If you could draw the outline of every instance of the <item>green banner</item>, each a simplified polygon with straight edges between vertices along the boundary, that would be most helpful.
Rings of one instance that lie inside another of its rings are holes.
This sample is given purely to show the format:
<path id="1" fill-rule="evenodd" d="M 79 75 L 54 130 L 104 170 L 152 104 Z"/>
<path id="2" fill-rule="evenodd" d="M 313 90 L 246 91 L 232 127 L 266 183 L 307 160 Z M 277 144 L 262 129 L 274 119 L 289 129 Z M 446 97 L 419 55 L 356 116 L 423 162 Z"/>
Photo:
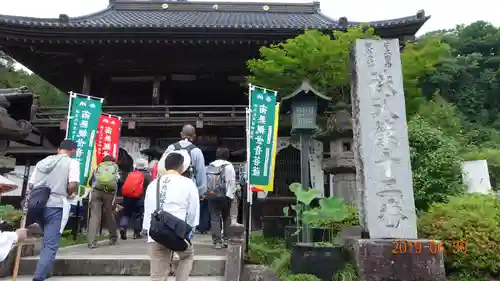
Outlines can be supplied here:
<path id="1" fill-rule="evenodd" d="M 74 157 L 80 162 L 80 186 L 85 186 L 87 182 L 88 178 L 91 173 L 91 167 L 96 135 L 97 130 L 102 108 L 102 99 L 95 99 L 88 96 L 81 96 L 72 93 L 70 97 L 68 123 L 68 129 L 66 133 L 66 138 L 75 141 L 77 145 L 77 149 Z M 79 191 L 83 191 L 81 187 Z"/>
<path id="2" fill-rule="evenodd" d="M 251 185 L 257 185 L 266 186 L 270 183 L 270 179 L 273 174 L 271 170 L 272 165 L 274 142 L 274 133 L 276 106 L 277 92 L 261 88 L 251 85 L 249 95 L 250 95 L 249 132 L 249 170 L 248 183 Z"/>

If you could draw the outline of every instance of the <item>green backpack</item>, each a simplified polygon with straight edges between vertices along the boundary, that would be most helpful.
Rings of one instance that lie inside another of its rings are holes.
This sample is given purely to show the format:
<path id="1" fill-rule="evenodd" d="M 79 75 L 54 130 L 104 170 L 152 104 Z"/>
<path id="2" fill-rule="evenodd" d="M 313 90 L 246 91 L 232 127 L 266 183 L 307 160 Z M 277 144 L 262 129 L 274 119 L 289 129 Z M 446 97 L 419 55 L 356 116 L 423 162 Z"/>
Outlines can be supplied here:
<path id="1" fill-rule="evenodd" d="M 97 184 L 97 188 L 103 190 L 107 192 L 112 192 L 116 191 L 117 187 L 117 179 L 118 169 L 116 164 L 109 161 L 100 163 L 95 172 L 95 177 Z"/>

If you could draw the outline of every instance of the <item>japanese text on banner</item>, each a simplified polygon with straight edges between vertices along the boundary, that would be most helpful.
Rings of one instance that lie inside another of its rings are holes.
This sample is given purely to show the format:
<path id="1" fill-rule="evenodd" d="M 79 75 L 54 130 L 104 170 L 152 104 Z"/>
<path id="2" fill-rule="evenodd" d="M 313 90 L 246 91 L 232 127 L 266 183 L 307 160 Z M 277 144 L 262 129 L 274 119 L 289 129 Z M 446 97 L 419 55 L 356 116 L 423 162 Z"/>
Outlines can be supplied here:
<path id="1" fill-rule="evenodd" d="M 278 127 L 279 123 L 279 104 L 277 104 L 275 110 L 274 130 L 273 135 L 273 148 L 271 156 L 271 161 L 270 178 L 269 183 L 267 186 L 257 185 L 252 185 L 252 191 L 256 192 L 265 191 L 272 192 L 274 189 L 274 179 L 275 165 L 277 146 Z"/>
<path id="2" fill-rule="evenodd" d="M 67 133 L 66 138 L 75 141 L 77 145 L 77 149 L 75 153 L 75 158 L 80 162 L 80 185 L 84 187 L 90 174 L 91 162 L 92 160 L 96 134 L 98 123 L 100 117 L 102 105 L 102 101 L 83 96 L 76 95 L 72 95 L 70 99 L 70 108 Z"/>
<path id="3" fill-rule="evenodd" d="M 249 167 L 248 184 L 253 185 L 267 186 L 270 182 L 270 179 L 273 174 L 271 170 L 274 144 L 274 133 L 276 105 L 276 100 L 277 92 L 256 87 L 250 85 L 250 105 L 249 140 Z"/>
<path id="4" fill-rule="evenodd" d="M 100 164 L 105 156 L 109 155 L 116 159 L 118 158 L 119 146 L 120 131 L 121 121 L 119 117 L 107 115 L 104 114 L 100 116 L 97 134 L 96 139 L 96 164 Z"/>

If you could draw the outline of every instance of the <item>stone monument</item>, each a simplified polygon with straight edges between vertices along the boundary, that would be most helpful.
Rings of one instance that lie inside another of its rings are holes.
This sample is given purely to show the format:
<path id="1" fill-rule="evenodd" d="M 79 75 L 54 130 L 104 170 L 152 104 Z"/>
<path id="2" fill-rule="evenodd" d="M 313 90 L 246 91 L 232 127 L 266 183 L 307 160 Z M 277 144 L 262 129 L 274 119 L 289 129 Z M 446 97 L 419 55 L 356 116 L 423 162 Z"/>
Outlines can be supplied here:
<path id="1" fill-rule="evenodd" d="M 353 116 L 354 155 L 356 167 L 356 185 L 361 197 L 358 208 L 362 226 L 367 237 L 348 239 L 353 259 L 359 270 L 360 281 L 391 280 L 397 281 L 416 280 L 445 280 L 442 249 L 435 250 L 438 241 L 418 240 L 408 137 L 399 43 L 398 39 L 384 40 L 356 40 L 352 60 L 352 78 L 351 93 Z"/>

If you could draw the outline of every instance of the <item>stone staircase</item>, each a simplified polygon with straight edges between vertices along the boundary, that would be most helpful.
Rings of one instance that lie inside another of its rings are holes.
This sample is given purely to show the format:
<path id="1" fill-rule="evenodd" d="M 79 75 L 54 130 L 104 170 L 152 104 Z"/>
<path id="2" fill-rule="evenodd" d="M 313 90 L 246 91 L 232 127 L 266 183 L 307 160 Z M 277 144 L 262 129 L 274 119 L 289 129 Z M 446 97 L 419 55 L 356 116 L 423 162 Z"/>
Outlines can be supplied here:
<path id="1" fill-rule="evenodd" d="M 64 280 L 74 280 L 89 281 L 88 277 L 85 280 L 84 276 L 104 276 L 98 278 L 92 277 L 92 281 L 104 280 L 115 281 L 136 281 L 147 280 L 150 273 L 149 260 L 149 249 L 147 245 L 146 239 L 135 240 L 129 239 L 130 240 L 120 241 L 118 245 L 112 246 L 108 245 L 107 241 L 101 241 L 96 249 L 90 249 L 85 245 L 81 245 L 71 246 L 60 249 L 56 258 L 53 268 L 51 281 Z M 198 280 L 214 281 L 219 280 L 224 280 L 226 265 L 226 250 L 218 250 L 212 249 L 212 244 L 211 237 L 207 235 L 197 235 L 194 240 L 195 258 L 191 274 L 193 281 Z M 39 256 L 29 256 L 22 258 L 20 266 L 20 276 L 19 281 L 30 280 L 38 262 Z M 175 254 L 174 259 L 174 272 L 177 265 L 178 258 Z M 7 278 L 4 280 L 11 280 L 11 278 Z"/>
<path id="2" fill-rule="evenodd" d="M 46 281 L 151 281 L 150 277 L 142 276 L 101 276 L 97 277 L 93 276 L 66 276 L 62 277 L 52 277 Z M 213 276 L 209 277 L 205 276 L 199 276 L 195 277 L 190 277 L 188 281 L 223 281 L 225 277 L 219 276 Z M 19 278 L 18 277 L 18 281 L 32 281 L 31 277 L 24 276 Z M 175 277 L 169 277 L 167 281 L 175 281 Z M 0 280 L 5 281 L 12 280 L 10 276 L 9 278 L 1 279 Z"/>

